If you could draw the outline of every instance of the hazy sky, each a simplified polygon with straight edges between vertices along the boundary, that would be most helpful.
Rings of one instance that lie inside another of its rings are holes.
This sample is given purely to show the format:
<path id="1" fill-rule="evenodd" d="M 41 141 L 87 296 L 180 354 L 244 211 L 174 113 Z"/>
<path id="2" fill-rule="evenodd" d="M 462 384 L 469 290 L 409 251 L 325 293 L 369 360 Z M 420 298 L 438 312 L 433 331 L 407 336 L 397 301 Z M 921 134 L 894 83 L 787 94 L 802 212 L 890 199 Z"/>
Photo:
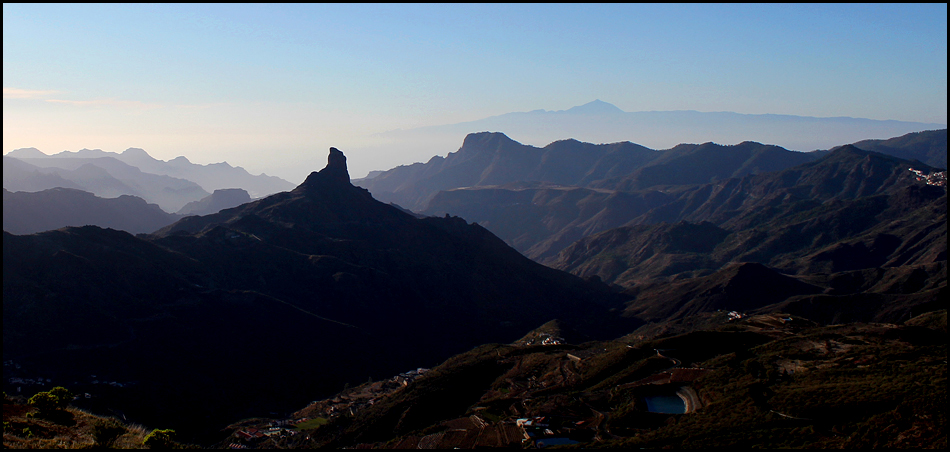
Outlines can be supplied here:
<path id="1" fill-rule="evenodd" d="M 626 111 L 685 110 L 857 117 L 947 124 L 947 4 L 843 5 L 569 5 L 430 5 L 30 5 L 3 4 L 3 152 L 33 146 L 47 153 L 93 147 L 115 152 L 136 146 L 165 161 L 183 154 L 196 163 L 227 161 L 256 173 L 266 171 L 299 183 L 308 172 L 324 166 L 329 145 L 341 148 L 361 169 L 354 178 L 374 168 L 374 156 L 346 153 L 372 141 L 367 136 L 392 129 L 463 122 L 515 111 L 562 110 L 600 98 Z"/>

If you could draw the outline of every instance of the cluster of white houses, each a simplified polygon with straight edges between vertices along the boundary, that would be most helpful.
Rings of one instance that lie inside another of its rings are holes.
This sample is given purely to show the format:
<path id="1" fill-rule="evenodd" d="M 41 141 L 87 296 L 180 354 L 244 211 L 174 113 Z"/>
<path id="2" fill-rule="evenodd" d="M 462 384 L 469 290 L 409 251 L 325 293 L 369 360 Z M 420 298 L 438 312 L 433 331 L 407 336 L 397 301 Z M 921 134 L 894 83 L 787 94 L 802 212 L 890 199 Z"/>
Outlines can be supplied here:
<path id="1" fill-rule="evenodd" d="M 947 182 L 947 171 L 932 172 L 928 174 L 926 174 L 922 171 L 913 168 L 909 168 L 909 171 L 915 174 L 917 181 L 924 182 L 928 185 L 941 186 L 946 186 Z"/>

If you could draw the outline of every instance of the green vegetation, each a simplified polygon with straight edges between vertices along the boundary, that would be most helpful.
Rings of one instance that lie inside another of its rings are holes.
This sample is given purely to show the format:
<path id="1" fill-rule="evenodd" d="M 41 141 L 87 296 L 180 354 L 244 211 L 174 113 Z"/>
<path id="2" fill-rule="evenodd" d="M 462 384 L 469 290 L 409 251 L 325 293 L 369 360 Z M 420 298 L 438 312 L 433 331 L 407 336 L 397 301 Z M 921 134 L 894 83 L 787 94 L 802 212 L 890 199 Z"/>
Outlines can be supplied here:
<path id="1" fill-rule="evenodd" d="M 47 392 L 40 392 L 36 394 L 29 399 L 28 404 L 38 409 L 41 413 L 46 414 L 64 409 L 73 398 L 74 396 L 70 391 L 63 387 L 59 386 Z"/>
<path id="2" fill-rule="evenodd" d="M 28 400 L 28 405 L 37 409 L 37 412 L 27 414 L 27 417 L 36 417 L 48 420 L 61 425 L 71 425 L 75 423 L 73 415 L 65 409 L 74 396 L 70 391 L 63 387 L 59 386 L 49 391 L 41 392 L 37 393 Z"/>

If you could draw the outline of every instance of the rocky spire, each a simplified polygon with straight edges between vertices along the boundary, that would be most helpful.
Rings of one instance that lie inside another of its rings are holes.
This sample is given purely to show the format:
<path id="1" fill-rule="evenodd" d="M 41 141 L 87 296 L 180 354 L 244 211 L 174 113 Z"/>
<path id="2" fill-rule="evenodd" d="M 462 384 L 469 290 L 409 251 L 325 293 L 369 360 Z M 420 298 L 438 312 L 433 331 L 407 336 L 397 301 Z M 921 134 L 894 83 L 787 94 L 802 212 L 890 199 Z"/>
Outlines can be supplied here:
<path id="1" fill-rule="evenodd" d="M 327 166 L 319 172 L 320 174 L 337 181 L 349 183 L 350 179 L 347 168 L 345 155 L 341 151 L 334 147 L 330 147 Z"/>
<path id="2" fill-rule="evenodd" d="M 331 147 L 326 167 L 318 172 L 314 170 L 300 187 L 311 188 L 341 186 L 348 186 L 352 187 L 347 168 L 345 155 L 335 147 Z"/>

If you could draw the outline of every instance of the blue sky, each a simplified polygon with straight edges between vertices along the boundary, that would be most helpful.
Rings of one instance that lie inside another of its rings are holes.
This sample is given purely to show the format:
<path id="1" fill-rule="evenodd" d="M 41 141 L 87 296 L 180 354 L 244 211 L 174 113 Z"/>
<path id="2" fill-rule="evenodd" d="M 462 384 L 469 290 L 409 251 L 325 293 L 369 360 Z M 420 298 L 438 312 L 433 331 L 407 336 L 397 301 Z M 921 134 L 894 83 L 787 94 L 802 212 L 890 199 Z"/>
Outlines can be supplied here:
<path id="1" fill-rule="evenodd" d="M 139 146 L 162 160 L 185 155 L 198 164 L 222 161 L 294 179 L 322 166 L 328 146 L 359 147 L 373 134 L 389 130 L 468 121 L 515 111 L 562 110 L 600 98 L 626 111 L 685 110 L 856 117 L 947 124 L 947 4 L 851 5 L 573 5 L 569 4 L 461 5 L 41 5 L 3 4 L 4 153 L 20 147 L 36 147 L 47 153 L 93 147 L 116 152 Z M 374 156 L 360 156 L 368 166 Z"/>

